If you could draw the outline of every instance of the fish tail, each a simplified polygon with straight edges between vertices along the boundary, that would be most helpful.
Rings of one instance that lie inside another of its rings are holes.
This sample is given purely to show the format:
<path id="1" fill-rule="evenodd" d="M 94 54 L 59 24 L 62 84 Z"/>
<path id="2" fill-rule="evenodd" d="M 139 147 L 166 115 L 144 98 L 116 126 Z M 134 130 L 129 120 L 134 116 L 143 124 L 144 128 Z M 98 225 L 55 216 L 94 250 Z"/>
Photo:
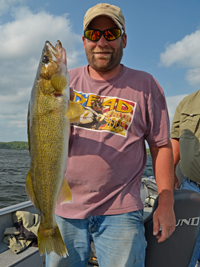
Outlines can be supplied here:
<path id="1" fill-rule="evenodd" d="M 59 229 L 57 225 L 53 228 L 49 229 L 45 229 L 40 223 L 40 226 L 38 230 L 38 247 L 40 254 L 40 255 L 44 255 L 46 253 L 48 254 L 53 251 L 59 255 L 60 257 L 64 257 L 65 258 L 69 255 L 66 247 L 62 237 Z"/>

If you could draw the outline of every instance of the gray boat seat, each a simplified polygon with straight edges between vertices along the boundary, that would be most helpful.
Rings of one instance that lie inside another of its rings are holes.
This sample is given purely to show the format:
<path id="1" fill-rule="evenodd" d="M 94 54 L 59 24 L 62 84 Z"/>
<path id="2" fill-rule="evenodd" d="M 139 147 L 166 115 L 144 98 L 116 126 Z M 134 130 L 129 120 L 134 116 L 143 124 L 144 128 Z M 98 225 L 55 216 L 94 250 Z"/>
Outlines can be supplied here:
<path id="1" fill-rule="evenodd" d="M 144 221 L 145 229 L 145 234 L 147 242 L 146 256 L 145 263 L 145 267 L 188 267 L 189 263 L 191 259 L 197 238 L 200 228 L 200 194 L 196 192 L 188 190 L 175 190 L 174 195 L 175 202 L 174 207 L 176 219 L 176 228 L 172 235 L 168 239 L 161 243 L 157 243 L 157 238 L 153 234 L 153 214 L 158 205 L 158 197 L 156 200 L 151 213 Z"/>

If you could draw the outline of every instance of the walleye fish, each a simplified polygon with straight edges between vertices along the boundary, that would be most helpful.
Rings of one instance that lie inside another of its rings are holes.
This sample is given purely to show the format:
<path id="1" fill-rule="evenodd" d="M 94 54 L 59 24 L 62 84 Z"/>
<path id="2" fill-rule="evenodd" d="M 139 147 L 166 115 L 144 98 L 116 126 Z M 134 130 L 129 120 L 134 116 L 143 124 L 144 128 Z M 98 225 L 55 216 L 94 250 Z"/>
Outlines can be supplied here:
<path id="1" fill-rule="evenodd" d="M 68 154 L 68 147 L 70 120 L 76 120 L 84 112 L 84 108 L 78 104 L 69 101 L 70 94 L 69 87 L 69 77 L 66 60 L 66 52 L 59 40 L 55 47 L 48 41 L 46 41 L 42 54 L 31 95 L 28 113 L 28 140 L 31 159 L 30 168 L 27 174 L 26 183 L 26 191 L 29 197 L 40 213 L 41 217 L 41 222 L 38 231 L 38 247 L 41 255 L 53 251 L 64 258 L 68 253 L 62 237 L 54 217 L 54 212 L 56 203 L 61 204 L 72 201 L 72 194 L 69 186 L 64 176 Z"/>

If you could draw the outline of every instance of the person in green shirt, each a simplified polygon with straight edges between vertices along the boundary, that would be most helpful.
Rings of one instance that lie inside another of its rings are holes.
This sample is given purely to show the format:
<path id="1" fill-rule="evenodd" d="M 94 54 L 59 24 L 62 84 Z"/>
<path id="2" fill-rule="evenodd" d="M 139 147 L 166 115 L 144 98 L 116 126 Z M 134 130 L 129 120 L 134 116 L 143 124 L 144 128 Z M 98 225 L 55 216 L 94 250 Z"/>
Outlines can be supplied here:
<path id="1" fill-rule="evenodd" d="M 199 146 L 200 136 L 200 90 L 199 90 L 185 97 L 179 104 L 176 109 L 171 128 L 171 141 L 173 150 L 174 160 L 174 176 L 175 178 L 174 183 L 174 187 L 176 188 L 192 190 L 200 193 L 200 150 Z M 199 233 L 192 257 L 192 258 L 188 267 L 195 267 L 197 261 L 199 256 L 200 248 L 200 233 Z M 176 175 L 175 170 L 179 162 L 180 166 L 180 170 L 184 177 L 184 179 L 181 184 Z"/>

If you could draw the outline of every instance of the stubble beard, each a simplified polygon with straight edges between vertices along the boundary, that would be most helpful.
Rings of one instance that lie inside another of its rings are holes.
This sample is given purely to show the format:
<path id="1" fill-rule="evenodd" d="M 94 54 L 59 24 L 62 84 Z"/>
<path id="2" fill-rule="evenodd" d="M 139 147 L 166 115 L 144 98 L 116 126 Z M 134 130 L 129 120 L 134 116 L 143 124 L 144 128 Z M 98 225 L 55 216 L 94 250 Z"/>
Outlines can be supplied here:
<path id="1" fill-rule="evenodd" d="M 87 59 L 90 67 L 97 71 L 102 72 L 106 72 L 113 69 L 119 65 L 121 61 L 123 54 L 123 45 L 121 41 L 120 43 L 117 49 L 116 49 L 109 47 L 105 47 L 100 50 L 99 48 L 98 52 L 110 51 L 111 52 L 109 57 L 105 56 L 99 56 L 98 58 L 94 52 L 97 49 L 95 48 L 91 50 L 87 48 L 87 44 L 85 50 Z"/>

